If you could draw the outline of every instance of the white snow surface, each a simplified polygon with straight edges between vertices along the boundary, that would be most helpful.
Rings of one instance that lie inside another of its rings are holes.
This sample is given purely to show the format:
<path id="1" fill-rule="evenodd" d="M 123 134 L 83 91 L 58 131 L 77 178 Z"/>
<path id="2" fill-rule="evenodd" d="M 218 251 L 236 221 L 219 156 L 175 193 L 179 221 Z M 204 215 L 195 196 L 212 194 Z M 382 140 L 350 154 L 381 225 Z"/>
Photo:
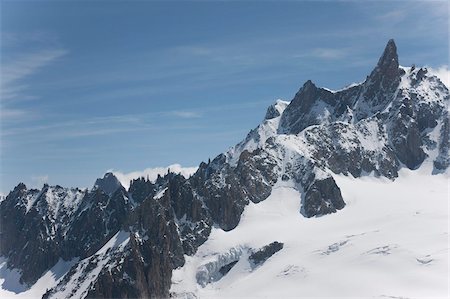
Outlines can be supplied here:
<path id="1" fill-rule="evenodd" d="M 256 128 L 250 132 L 244 140 L 235 146 L 229 149 L 226 153 L 227 161 L 232 165 L 236 165 L 240 155 L 243 151 L 247 150 L 248 152 L 252 152 L 258 148 L 264 148 L 267 138 L 278 136 L 277 132 L 279 125 L 281 115 L 289 104 L 289 102 L 278 99 L 273 106 L 279 113 L 280 115 L 271 119 L 266 119 Z"/>
<path id="2" fill-rule="evenodd" d="M 47 290 L 57 286 L 72 267 L 77 264 L 77 270 L 70 278 L 68 283 L 62 288 L 58 288 L 58 292 L 50 296 L 50 298 L 84 298 L 86 295 L 92 282 L 96 280 L 101 270 L 107 267 L 114 267 L 116 264 L 109 264 L 113 252 L 122 252 L 129 241 L 129 232 L 119 231 L 100 249 L 93 255 L 82 260 L 78 263 L 78 259 L 67 261 L 59 260 L 57 264 L 43 275 L 34 285 L 29 288 L 19 282 L 20 272 L 16 269 L 8 269 L 6 265 L 7 260 L 0 257 L 0 298 L 41 298 Z M 94 265 L 96 266 L 89 271 L 89 275 L 86 275 L 85 268 Z"/>
<path id="3" fill-rule="evenodd" d="M 116 266 L 116 265 L 122 261 L 113 261 L 110 263 L 114 252 L 122 252 L 129 241 L 129 232 L 119 231 L 100 249 L 93 255 L 80 261 L 77 265 L 77 269 L 66 284 L 62 286 L 57 286 L 57 292 L 48 297 L 54 299 L 79 298 L 85 298 L 91 285 L 96 281 L 101 271 L 105 268 L 110 269 Z M 53 287 L 57 285 L 56 284 L 51 286 Z"/>
<path id="4" fill-rule="evenodd" d="M 295 297 L 362 298 L 448 298 L 449 224 L 448 196 L 449 174 L 430 175 L 431 167 L 427 164 L 417 171 L 402 169 L 399 178 L 394 181 L 367 176 L 358 179 L 341 175 L 334 175 L 348 206 L 334 214 L 313 218 L 306 218 L 300 215 L 300 193 L 289 181 L 277 184 L 269 198 L 257 204 L 250 203 L 245 209 L 237 229 L 227 232 L 214 227 L 209 238 L 192 257 L 186 256 L 186 265 L 173 272 L 171 292 L 182 298 L 291 298 Z M 284 248 L 272 256 L 260 267 L 252 269 L 246 256 L 242 255 L 238 263 L 224 277 L 203 287 L 197 283 L 196 275 L 205 265 L 238 248 L 250 248 L 257 249 L 274 241 L 284 242 Z"/>
<path id="5" fill-rule="evenodd" d="M 26 298 L 41 298 L 48 288 L 49 289 L 54 286 L 60 281 L 73 265 L 75 265 L 78 259 L 74 259 L 70 261 L 59 260 L 56 265 L 49 270 L 30 288 L 24 285 L 19 282 L 20 272 L 16 269 L 8 269 L 6 264 L 7 260 L 3 258 L 0 258 L 0 298 L 15 298 L 19 299 Z"/>

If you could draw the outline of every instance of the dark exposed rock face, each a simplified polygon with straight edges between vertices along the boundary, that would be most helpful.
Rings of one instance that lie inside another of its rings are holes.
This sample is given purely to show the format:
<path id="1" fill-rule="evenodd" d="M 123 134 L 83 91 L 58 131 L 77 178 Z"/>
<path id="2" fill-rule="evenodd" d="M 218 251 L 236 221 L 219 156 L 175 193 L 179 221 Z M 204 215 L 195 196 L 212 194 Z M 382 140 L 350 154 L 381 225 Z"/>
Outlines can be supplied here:
<path id="1" fill-rule="evenodd" d="M 235 266 L 238 261 L 234 261 L 224 266 L 219 269 L 219 273 L 224 276 Z"/>
<path id="2" fill-rule="evenodd" d="M 385 176 L 392 179 L 397 177 L 397 172 L 399 165 L 394 150 L 387 144 L 379 143 L 379 149 L 367 148 L 364 145 L 367 139 L 373 139 L 382 141 L 387 139 L 387 135 L 382 124 L 377 116 L 362 121 L 355 125 L 342 122 L 337 122 L 322 126 L 314 127 L 305 130 L 304 135 L 306 142 L 313 145 L 313 149 L 311 154 L 314 159 L 321 168 L 327 168 L 336 173 L 350 174 L 355 177 L 359 177 L 364 173 L 368 173 L 373 172 L 377 175 Z"/>
<path id="3" fill-rule="evenodd" d="M 226 160 L 226 156 L 222 154 L 217 157 L 209 164 L 201 164 L 198 170 L 190 179 L 190 183 L 194 189 L 196 194 L 201 198 L 208 209 L 212 219 L 216 223 L 224 230 L 230 230 L 236 227 L 239 222 L 242 212 L 249 201 L 258 202 L 267 198 L 270 194 L 272 185 L 277 181 L 277 177 L 273 170 L 278 167 L 274 160 L 268 155 L 257 151 L 251 154 L 245 151 L 240 154 L 236 167 L 232 167 Z"/>
<path id="4" fill-rule="evenodd" d="M 65 241 L 67 245 L 67 253 L 63 256 L 67 259 L 77 256 L 84 258 L 93 254 L 121 228 L 128 214 L 131 210 L 131 205 L 127 193 L 123 187 L 122 187 L 109 196 L 99 189 L 95 189 L 91 192 L 87 193 L 80 205 L 70 226 L 65 237 Z"/>
<path id="5" fill-rule="evenodd" d="M 42 190 L 28 189 L 22 182 L 12 191 L 0 205 L 1 228 L 0 237 L 0 254 L 8 257 L 9 264 L 22 270 L 21 282 L 30 284 L 36 281 L 46 270 L 50 268 L 58 261 L 59 257 L 65 255 L 64 240 L 68 225 L 73 218 L 74 207 L 69 203 L 66 207 L 61 207 L 58 201 L 68 197 L 72 203 L 79 201 L 84 195 L 84 191 L 77 189 L 65 189 L 59 186 L 51 187 L 45 184 Z"/>
<path id="6" fill-rule="evenodd" d="M 450 163 L 450 125 L 448 112 L 449 90 L 425 69 L 400 68 L 395 43 L 391 40 L 387 45 L 377 65 L 364 82 L 336 92 L 315 86 L 310 80 L 306 82 L 290 103 L 279 101 L 269 107 L 262 123 L 248 134 L 241 143 L 207 163 L 201 163 L 196 173 L 189 178 L 171 173 L 160 177 L 154 182 L 141 178 L 131 181 L 129 190 L 122 187 L 115 176 L 110 173 L 97 180 L 92 190 L 70 189 L 46 185 L 40 190 L 28 189 L 21 183 L 0 203 L 0 254 L 7 257 L 9 266 L 22 269 L 22 282 L 32 284 L 61 258 L 67 260 L 75 258 L 80 259 L 57 285 L 43 296 L 50 299 L 63 292 L 74 298 L 169 298 L 172 270 L 185 264 L 185 255 L 193 255 L 208 238 L 214 224 L 227 232 L 238 225 L 245 207 L 251 202 L 257 204 L 269 197 L 275 184 L 288 184 L 302 191 L 300 212 L 306 217 L 320 216 L 336 212 L 346 206 L 332 173 L 359 177 L 369 173 L 395 180 L 401 167 L 416 168 L 433 156 L 434 174 L 446 170 Z M 199 284 L 203 285 L 225 275 L 236 263 L 242 253 L 242 248 L 226 255 L 214 263 L 209 263 L 197 277 Z M 258 266 L 283 247 L 282 243 L 274 242 L 251 254 L 250 259 L 254 266 Z"/>
<path id="7" fill-rule="evenodd" d="M 211 216 L 201 197 L 195 195 L 190 182 L 180 175 L 176 175 L 168 182 L 167 189 L 164 196 L 168 198 L 174 211 L 184 252 L 189 255 L 194 254 L 197 248 L 207 240 L 213 223 Z"/>
<path id="8" fill-rule="evenodd" d="M 379 111 L 383 111 L 392 100 L 400 82 L 400 77 L 404 71 L 399 68 L 399 64 L 396 45 L 393 40 L 389 40 L 385 49 L 377 65 L 366 80 L 360 87 L 354 106 L 356 120 L 360 120 L 374 114 Z"/>
<path id="9" fill-rule="evenodd" d="M 105 193 L 109 195 L 113 194 L 115 191 L 121 187 L 119 180 L 115 177 L 113 173 L 109 172 L 105 174 L 103 178 L 98 178 L 95 183 L 95 187 L 101 190 Z"/>
<path id="10" fill-rule="evenodd" d="M 284 244 L 276 241 L 273 242 L 256 251 L 249 256 L 249 259 L 251 263 L 254 267 L 256 267 L 262 264 L 268 259 L 283 248 Z"/>
<path id="11" fill-rule="evenodd" d="M 446 114 L 440 131 L 442 139 L 441 143 L 439 145 L 439 152 L 438 156 L 434 162 L 434 166 L 437 171 L 442 171 L 448 168 L 450 164 L 450 119 L 448 115 L 449 114 Z"/>
<path id="12" fill-rule="evenodd" d="M 286 108 L 281 117 L 280 124 L 280 133 L 293 134 L 297 134 L 306 128 L 312 125 L 316 125 L 321 123 L 327 115 L 321 113 L 323 109 L 335 107 L 337 102 L 334 94 L 327 90 L 321 88 L 317 88 L 309 79 L 298 92 L 295 96 L 290 105 Z"/>
<path id="13" fill-rule="evenodd" d="M 322 180 L 314 180 L 312 184 L 309 186 L 304 194 L 304 198 L 302 206 L 303 208 L 303 214 L 307 217 L 322 215 L 333 213 L 343 208 L 345 204 L 343 199 L 339 188 L 332 177 L 329 177 Z"/>

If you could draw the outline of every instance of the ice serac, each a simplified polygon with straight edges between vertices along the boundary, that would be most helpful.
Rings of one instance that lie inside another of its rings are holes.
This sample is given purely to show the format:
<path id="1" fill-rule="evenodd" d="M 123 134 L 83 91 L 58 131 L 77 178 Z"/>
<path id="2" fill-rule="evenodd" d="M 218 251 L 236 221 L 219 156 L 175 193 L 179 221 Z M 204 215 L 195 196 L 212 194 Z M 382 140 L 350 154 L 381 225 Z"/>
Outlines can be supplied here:
<path id="1" fill-rule="evenodd" d="M 315 217 L 337 212 L 345 207 L 345 200 L 333 175 L 340 174 L 356 177 L 372 174 L 395 180 L 403 166 L 414 170 L 425 162 L 434 165 L 433 174 L 446 171 L 450 163 L 449 89 L 424 68 L 400 67 L 395 42 L 390 40 L 376 66 L 364 82 L 336 91 L 319 87 L 309 80 L 304 84 L 290 102 L 279 100 L 268 108 L 264 118 L 241 142 L 206 163 L 202 162 L 195 174 L 188 178 L 171 172 L 153 181 L 144 178 L 134 179 L 127 191 L 110 172 L 97 180 L 93 189 L 87 190 L 45 185 L 41 190 L 31 189 L 20 183 L 0 204 L 0 254 L 8 259 L 8 267 L 21 269 L 21 281 L 30 285 L 60 260 L 79 260 L 57 285 L 50 286 L 45 298 L 125 297 L 168 298 L 172 271 L 186 263 L 185 257 L 194 255 L 202 244 L 207 241 L 214 226 L 228 232 L 238 226 L 243 212 L 249 204 L 256 205 L 266 200 L 277 185 L 298 189 L 299 217 Z M 200 285 L 220 278 L 233 268 L 239 258 L 233 254 L 208 265 L 200 275 Z M 274 253 L 281 245 L 277 244 L 264 251 L 264 258 Z"/>

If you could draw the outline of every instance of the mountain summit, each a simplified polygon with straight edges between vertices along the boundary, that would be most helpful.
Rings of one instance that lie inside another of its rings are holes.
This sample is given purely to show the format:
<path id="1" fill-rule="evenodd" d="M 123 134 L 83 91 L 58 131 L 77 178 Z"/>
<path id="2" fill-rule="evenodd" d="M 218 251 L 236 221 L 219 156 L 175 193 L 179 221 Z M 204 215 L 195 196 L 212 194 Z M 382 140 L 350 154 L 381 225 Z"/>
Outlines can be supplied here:
<path id="1" fill-rule="evenodd" d="M 394 39 L 390 39 L 387 44 L 382 55 L 379 60 L 377 64 L 377 68 L 381 72 L 386 74 L 389 73 L 389 70 L 394 71 L 394 72 L 398 70 L 399 64 L 398 58 L 397 49 Z"/>
<path id="2" fill-rule="evenodd" d="M 105 174 L 103 178 L 98 178 L 95 183 L 94 188 L 98 188 L 110 195 L 112 194 L 118 189 L 122 187 L 122 185 L 114 174 L 110 172 L 109 172 Z"/>
<path id="3" fill-rule="evenodd" d="M 207 241 L 213 230 L 215 240 L 239 226 L 245 209 L 262 205 L 271 196 L 285 190 L 297 203 L 296 219 L 324 216 L 346 208 L 346 199 L 336 179 L 337 174 L 351 179 L 367 176 L 384 177 L 394 181 L 404 169 L 414 170 L 421 167 L 427 171 L 429 176 L 447 171 L 450 161 L 449 89 L 425 68 L 400 67 L 395 42 L 390 39 L 378 63 L 364 82 L 336 91 L 318 87 L 308 79 L 289 103 L 279 100 L 269 107 L 262 123 L 248 133 L 244 140 L 207 163 L 202 162 L 196 173 L 189 178 L 170 173 L 153 182 L 142 178 L 132 181 L 129 189 L 125 190 L 111 172 L 97 180 L 93 190 L 84 190 L 47 186 L 40 190 L 28 189 L 21 183 L 0 203 L 0 254 L 8 259 L 8 267 L 20 269 L 22 283 L 31 286 L 51 268 L 71 260 L 72 265 L 59 280 L 49 287 L 43 298 L 128 297 L 151 298 L 188 295 L 169 290 L 182 280 L 172 281 L 173 269 L 185 269 L 185 275 L 193 275 L 198 290 L 225 277 L 244 258 L 247 273 L 254 271 L 279 251 L 290 250 L 277 241 L 251 248 L 244 244 L 223 253 L 219 247 L 201 253 L 205 262 L 197 269 L 183 268 Z M 335 252 L 348 241 L 330 245 L 325 255 Z M 283 273 L 302 272 L 298 269 L 287 266 Z M 308 228 L 315 222 L 308 222 Z"/>

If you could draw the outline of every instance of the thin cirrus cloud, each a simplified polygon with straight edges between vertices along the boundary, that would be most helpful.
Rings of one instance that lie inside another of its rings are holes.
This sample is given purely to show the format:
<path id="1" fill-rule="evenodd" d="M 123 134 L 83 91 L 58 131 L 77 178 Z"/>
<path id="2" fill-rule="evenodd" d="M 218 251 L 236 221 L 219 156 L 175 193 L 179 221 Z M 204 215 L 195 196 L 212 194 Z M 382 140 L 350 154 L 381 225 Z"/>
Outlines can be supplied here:
<path id="1" fill-rule="evenodd" d="M 186 119 L 198 118 L 202 117 L 202 114 L 200 112 L 194 111 L 183 111 L 175 110 L 177 111 L 172 111 L 168 113 L 171 117 L 172 116 L 179 118 Z"/>
<path id="2" fill-rule="evenodd" d="M 301 52 L 302 53 L 294 54 L 293 57 L 296 58 L 314 58 L 331 60 L 336 59 L 341 59 L 346 57 L 352 54 L 352 50 L 348 48 L 314 48 L 312 49 L 306 49 Z"/>
<path id="3" fill-rule="evenodd" d="M 390 21 L 394 20 L 399 21 L 403 20 L 406 16 L 407 14 L 405 10 L 404 9 L 402 10 L 394 10 L 379 14 L 380 15 L 376 15 L 373 17 L 380 21 Z"/>
<path id="4" fill-rule="evenodd" d="M 20 117 L 24 117 L 28 115 L 28 111 L 27 111 L 20 109 L 15 109 L 4 108 L 0 109 L 0 118 L 4 120 L 7 119 L 12 119 Z"/>
<path id="5" fill-rule="evenodd" d="M 27 77 L 34 74 L 44 67 L 68 53 L 68 51 L 64 49 L 48 49 L 37 52 L 24 54 L 14 57 L 11 62 L 6 62 L 1 68 L 2 79 L 1 84 L 0 96 L 3 101 L 19 98 L 25 96 L 21 93 L 28 87 L 20 82 Z"/>
<path id="6" fill-rule="evenodd" d="M 53 123 L 30 126 L 25 127 L 11 128 L 7 130 L 3 130 L 1 133 L 1 138 L 16 136 L 26 136 L 29 141 L 34 139 L 37 134 L 42 141 L 42 138 L 53 140 L 62 139 L 112 134 L 115 133 L 131 131 L 142 130 L 142 127 L 137 126 L 135 125 L 141 122 L 139 116 L 127 115 L 120 115 L 118 116 L 94 117 L 77 120 L 72 120 Z M 12 113 L 12 115 L 23 116 L 24 112 L 19 110 Z M 2 109 L 2 113 L 9 110 Z"/>
<path id="7" fill-rule="evenodd" d="M 348 49 L 336 48 L 317 48 L 312 51 L 312 56 L 319 58 L 330 59 L 337 59 L 342 58 L 348 55 L 349 51 Z"/>

